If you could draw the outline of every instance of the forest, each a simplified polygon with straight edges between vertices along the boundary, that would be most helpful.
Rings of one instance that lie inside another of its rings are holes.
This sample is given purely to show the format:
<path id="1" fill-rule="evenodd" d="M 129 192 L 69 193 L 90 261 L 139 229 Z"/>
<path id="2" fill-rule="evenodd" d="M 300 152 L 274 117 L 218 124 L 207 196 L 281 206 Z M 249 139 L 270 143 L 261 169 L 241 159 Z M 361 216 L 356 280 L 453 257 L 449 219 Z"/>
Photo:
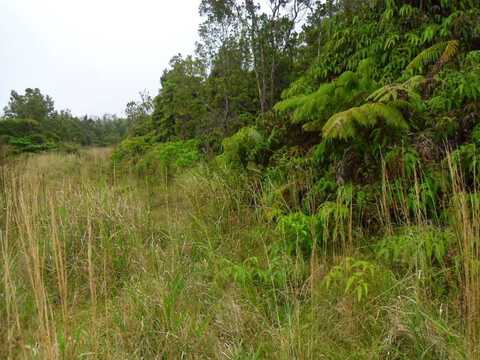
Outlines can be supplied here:
<path id="1" fill-rule="evenodd" d="M 144 93 L 126 106 L 125 117 L 77 118 L 68 111 L 55 111 L 52 98 L 36 89 L 26 89 L 24 95 L 13 91 L 0 123 L 4 159 L 0 174 L 0 324 L 0 358 L 13 359 L 393 359 L 480 359 L 480 197 L 479 188 L 480 144 L 480 2 L 474 0 L 276 0 L 201 0 L 198 11 L 202 18 L 194 54 L 175 54 L 161 76 L 161 88 L 153 98 Z"/>

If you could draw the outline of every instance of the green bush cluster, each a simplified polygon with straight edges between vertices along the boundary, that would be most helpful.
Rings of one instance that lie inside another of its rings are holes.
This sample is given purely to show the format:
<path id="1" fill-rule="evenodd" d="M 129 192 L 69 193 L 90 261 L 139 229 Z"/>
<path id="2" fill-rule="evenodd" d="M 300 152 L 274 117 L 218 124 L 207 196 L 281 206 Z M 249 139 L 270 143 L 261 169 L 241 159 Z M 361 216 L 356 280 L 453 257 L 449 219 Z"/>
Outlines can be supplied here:
<path id="1" fill-rule="evenodd" d="M 151 147 L 140 160 L 136 166 L 137 170 L 142 174 L 169 174 L 174 173 L 179 170 L 191 167 L 201 160 L 201 155 L 199 151 L 199 142 L 195 140 L 189 140 L 185 141 L 180 141 L 163 143 L 157 144 Z"/>
<path id="2" fill-rule="evenodd" d="M 223 146 L 223 152 L 219 159 L 228 165 L 239 166 L 246 168 L 248 164 L 254 163 L 261 163 L 263 153 L 267 147 L 265 138 L 256 127 L 244 127 L 232 136 L 224 139 L 222 144 Z"/>
<path id="3" fill-rule="evenodd" d="M 148 152 L 151 147 L 151 142 L 148 138 L 144 137 L 131 137 L 124 140 L 119 144 L 115 148 L 112 154 L 112 159 L 114 163 L 128 162 L 132 162 L 138 161 L 139 158 Z"/>
<path id="4" fill-rule="evenodd" d="M 173 174 L 179 170 L 191 167 L 200 161 L 202 157 L 199 148 L 199 142 L 195 140 L 179 141 L 160 143 L 154 143 L 150 137 L 132 137 L 124 140 L 115 148 L 112 157 L 113 163 L 120 168 L 133 170 L 142 176 L 151 175 L 161 176 L 166 175 Z"/>

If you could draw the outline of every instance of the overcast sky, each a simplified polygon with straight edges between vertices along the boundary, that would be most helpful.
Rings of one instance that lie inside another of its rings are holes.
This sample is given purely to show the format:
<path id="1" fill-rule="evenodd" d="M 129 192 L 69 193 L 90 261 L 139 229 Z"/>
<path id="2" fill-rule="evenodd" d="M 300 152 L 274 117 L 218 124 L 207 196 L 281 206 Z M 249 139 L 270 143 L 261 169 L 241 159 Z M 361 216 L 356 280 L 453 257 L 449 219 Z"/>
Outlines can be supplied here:
<path id="1" fill-rule="evenodd" d="M 156 94 L 160 85 L 160 77 L 171 57 L 177 53 L 188 54 L 193 52 L 200 20 L 198 13 L 199 0 L 0 0 L 0 111 L 7 103 L 11 89 L 23 92 L 26 87 L 38 88 L 53 97 L 57 109 L 69 109 L 76 115 L 113 113 L 122 114 L 127 102 L 138 97 L 138 92 L 147 89 L 152 96 Z"/>

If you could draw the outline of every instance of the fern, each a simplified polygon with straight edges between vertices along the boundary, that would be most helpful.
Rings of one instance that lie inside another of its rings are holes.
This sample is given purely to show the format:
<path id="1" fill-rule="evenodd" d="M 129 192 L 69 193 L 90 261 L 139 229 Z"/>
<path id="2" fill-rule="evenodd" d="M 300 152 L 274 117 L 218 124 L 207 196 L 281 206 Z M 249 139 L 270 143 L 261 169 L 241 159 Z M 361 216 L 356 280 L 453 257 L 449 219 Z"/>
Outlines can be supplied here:
<path id="1" fill-rule="evenodd" d="M 307 95 L 301 95 L 286 99 L 278 103 L 274 106 L 274 110 L 283 115 L 290 114 L 290 121 L 294 124 L 304 124 L 308 127 L 310 122 L 324 121 L 337 112 L 344 109 L 345 107 L 354 105 L 364 98 L 375 86 L 375 82 L 371 80 L 374 64 L 369 59 L 365 59 L 359 64 L 356 72 L 349 71 L 343 72 L 334 82 L 322 84 L 317 91 Z"/>
<path id="2" fill-rule="evenodd" d="M 408 18 L 416 15 L 419 13 L 419 9 L 412 6 L 408 4 L 404 4 L 400 9 L 399 11 L 399 15 L 404 18 Z"/>
<path id="3" fill-rule="evenodd" d="M 413 46 L 419 46 L 422 42 L 422 40 L 417 34 L 413 33 L 408 33 L 406 36 L 409 44 Z"/>
<path id="4" fill-rule="evenodd" d="M 419 111 L 423 110 L 423 103 L 420 95 L 416 92 L 424 81 L 425 80 L 423 76 L 415 76 L 400 84 L 389 84 L 373 92 L 367 99 L 367 101 L 375 102 L 379 102 L 392 105 L 398 108 L 408 108 Z"/>
<path id="5" fill-rule="evenodd" d="M 411 74 L 416 73 L 420 73 L 424 72 L 426 66 L 436 63 L 437 71 L 445 64 L 451 60 L 458 53 L 459 45 L 459 40 L 449 40 L 451 41 L 442 42 L 438 43 L 427 49 L 423 51 L 419 54 L 410 62 L 406 68 L 406 72 Z"/>
<path id="6" fill-rule="evenodd" d="M 384 45 L 384 50 L 386 50 L 394 48 L 400 39 L 400 35 L 396 33 L 387 38 Z"/>
<path id="7" fill-rule="evenodd" d="M 421 86 L 424 82 L 426 77 L 419 75 L 411 77 L 403 83 L 403 87 L 410 91 L 419 91 Z"/>
<path id="8" fill-rule="evenodd" d="M 424 43 L 426 43 L 430 42 L 434 39 L 435 35 L 438 30 L 438 26 L 434 25 L 429 25 L 431 26 L 426 27 L 423 32 L 422 35 L 422 39 Z"/>
<path id="9" fill-rule="evenodd" d="M 324 138 L 337 139 L 349 139 L 355 137 L 358 127 L 371 128 L 375 126 L 379 120 L 383 120 L 388 127 L 399 130 L 408 130 L 409 127 L 402 114 L 398 109 L 393 106 L 381 103 L 368 103 L 359 107 L 355 107 L 343 112 L 338 113 L 332 116 L 322 128 Z M 315 131 L 320 130 L 312 126 L 304 129 L 307 131 Z"/>
<path id="10" fill-rule="evenodd" d="M 274 109 L 281 114 L 290 113 L 292 114 L 291 119 L 292 123 L 303 123 L 328 111 L 329 106 L 335 99 L 335 85 L 331 83 L 321 85 L 319 89 L 313 93 L 308 95 L 302 95 L 287 99 L 275 104 Z"/>

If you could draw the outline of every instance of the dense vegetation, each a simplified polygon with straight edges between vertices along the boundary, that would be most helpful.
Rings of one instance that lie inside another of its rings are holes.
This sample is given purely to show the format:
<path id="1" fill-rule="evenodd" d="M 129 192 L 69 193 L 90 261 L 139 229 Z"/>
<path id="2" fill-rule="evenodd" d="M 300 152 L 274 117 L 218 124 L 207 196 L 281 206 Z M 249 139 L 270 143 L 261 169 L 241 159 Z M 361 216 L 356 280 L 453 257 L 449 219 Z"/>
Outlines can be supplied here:
<path id="1" fill-rule="evenodd" d="M 96 358 L 358 359 L 480 359 L 480 212 L 478 168 L 480 137 L 480 4 L 473 0 L 270 0 L 263 7 L 250 0 L 201 0 L 200 13 L 204 17 L 195 55 L 174 57 L 162 76 L 160 94 L 128 105 L 129 135 L 112 152 L 82 152 L 82 156 L 41 155 L 36 165 L 22 157 L 6 165 L 3 172 L 2 258 L 4 300 L 0 305 L 0 318 L 10 325 L 0 331 L 0 355 L 15 357 L 59 357 L 92 356 Z"/>
<path id="2" fill-rule="evenodd" d="M 39 89 L 27 88 L 23 95 L 12 90 L 8 104 L 4 109 L 4 115 L 0 119 L 0 146 L 3 153 L 8 153 L 36 152 L 52 150 L 76 151 L 79 146 L 107 146 L 117 143 L 125 136 L 128 126 L 127 119 L 120 119 L 115 116 L 105 115 L 101 118 L 91 118 L 86 116 L 82 118 L 74 117 L 69 110 L 55 111 L 53 98 L 43 95 Z"/>

